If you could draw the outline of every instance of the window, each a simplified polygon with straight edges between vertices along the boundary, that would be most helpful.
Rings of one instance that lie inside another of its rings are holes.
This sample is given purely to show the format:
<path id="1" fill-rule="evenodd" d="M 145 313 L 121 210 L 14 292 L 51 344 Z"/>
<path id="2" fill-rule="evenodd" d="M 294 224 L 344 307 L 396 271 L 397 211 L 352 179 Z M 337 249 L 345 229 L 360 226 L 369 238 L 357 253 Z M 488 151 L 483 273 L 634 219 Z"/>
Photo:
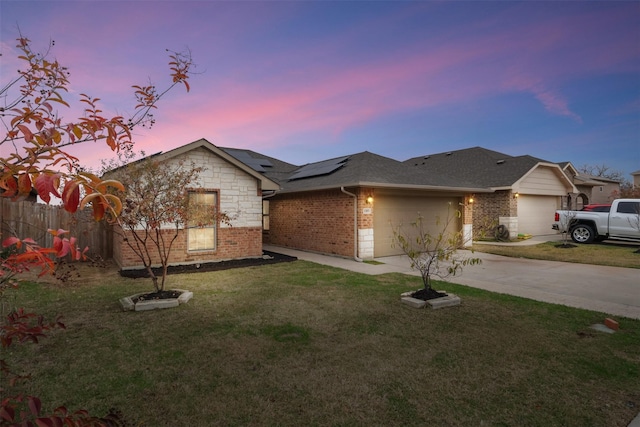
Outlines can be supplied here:
<path id="1" fill-rule="evenodd" d="M 269 229 L 269 201 L 264 199 L 262 203 L 263 207 L 263 230 L 268 231 Z"/>
<path id="2" fill-rule="evenodd" d="M 216 228 L 217 192 L 197 192 L 193 191 L 189 193 L 189 219 L 187 234 L 187 245 L 189 251 L 216 250 Z"/>
<path id="3" fill-rule="evenodd" d="M 635 214 L 639 214 L 640 212 L 640 203 L 636 202 L 619 202 L 617 212 L 620 213 Z"/>

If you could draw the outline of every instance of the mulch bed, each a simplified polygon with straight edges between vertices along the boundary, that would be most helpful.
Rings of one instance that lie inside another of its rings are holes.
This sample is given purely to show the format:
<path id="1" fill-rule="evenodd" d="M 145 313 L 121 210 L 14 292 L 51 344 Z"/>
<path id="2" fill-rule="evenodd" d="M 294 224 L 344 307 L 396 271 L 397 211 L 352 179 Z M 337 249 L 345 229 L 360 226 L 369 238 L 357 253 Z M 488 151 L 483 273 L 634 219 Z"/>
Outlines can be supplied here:
<path id="1" fill-rule="evenodd" d="M 215 262 L 209 262 L 197 264 L 168 266 L 168 274 L 177 274 L 216 271 L 237 268 L 266 265 L 284 262 L 290 262 L 298 259 L 295 257 L 268 251 L 262 251 L 265 257 L 255 258 L 249 258 L 232 260 Z M 133 278 L 144 278 L 148 277 L 148 272 L 144 269 L 135 269 L 133 270 L 121 270 L 120 275 L 124 277 Z M 154 274 L 161 274 L 161 268 L 154 268 Z"/>
<path id="2" fill-rule="evenodd" d="M 564 243 L 555 245 L 553 245 L 557 248 L 562 248 L 566 249 L 578 247 L 576 245 L 568 243 Z"/>
<path id="3" fill-rule="evenodd" d="M 411 295 L 413 298 L 418 299 L 425 301 L 429 300 L 443 297 L 448 296 L 446 295 L 448 294 L 439 292 L 431 288 L 427 289 L 429 290 L 423 288 L 415 292 Z"/>

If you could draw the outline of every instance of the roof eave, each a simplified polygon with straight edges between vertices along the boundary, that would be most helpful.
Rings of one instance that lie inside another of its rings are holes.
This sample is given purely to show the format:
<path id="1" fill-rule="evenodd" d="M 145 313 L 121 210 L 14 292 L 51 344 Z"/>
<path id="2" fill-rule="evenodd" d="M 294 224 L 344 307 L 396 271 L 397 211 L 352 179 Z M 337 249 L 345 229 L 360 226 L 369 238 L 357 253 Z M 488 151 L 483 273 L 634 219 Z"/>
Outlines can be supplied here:
<path id="1" fill-rule="evenodd" d="M 352 182 L 350 183 L 317 186 L 301 189 L 283 189 L 277 194 L 327 190 L 332 189 L 338 189 L 342 187 L 364 187 L 390 189 L 419 190 L 429 191 L 448 192 L 473 193 L 490 193 L 495 190 L 487 188 L 469 187 L 441 186 L 431 185 L 407 184 L 382 183 L 374 182 Z"/>

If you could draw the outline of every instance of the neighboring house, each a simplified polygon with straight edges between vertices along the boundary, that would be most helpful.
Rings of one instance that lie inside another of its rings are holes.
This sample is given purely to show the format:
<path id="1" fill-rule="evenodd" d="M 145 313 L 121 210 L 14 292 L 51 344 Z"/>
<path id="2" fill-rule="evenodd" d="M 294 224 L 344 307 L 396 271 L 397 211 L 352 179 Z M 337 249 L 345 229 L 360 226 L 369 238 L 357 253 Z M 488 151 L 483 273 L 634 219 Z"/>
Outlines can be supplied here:
<path id="1" fill-rule="evenodd" d="M 631 173 L 631 174 L 633 178 L 633 187 L 636 188 L 640 188 L 640 170 L 638 170 L 636 171 Z"/>
<path id="2" fill-rule="evenodd" d="M 452 224 L 454 231 L 463 231 L 467 245 L 481 227 L 492 221 L 505 225 L 513 238 L 519 233 L 550 234 L 554 211 L 561 206 L 561 198 L 569 193 L 577 193 L 576 189 L 558 165 L 528 156 L 514 157 L 501 153 L 477 147 L 469 149 L 418 157 L 402 162 L 367 152 L 359 153 L 296 167 L 252 151 L 224 148 L 223 150 L 248 164 L 258 165 L 261 173 L 280 184 L 282 189 L 264 194 L 265 242 L 288 247 L 361 259 L 399 254 L 401 249 L 392 247 L 393 227 L 414 221 L 419 213 L 424 216 L 432 232 L 436 231 L 436 218 L 444 219 L 448 213 L 460 209 L 463 216 Z"/>
<path id="3" fill-rule="evenodd" d="M 206 194 L 205 200 L 210 201 L 213 210 L 225 213 L 231 218 L 231 226 L 219 223 L 211 227 L 195 228 L 182 230 L 173 248 L 170 264 L 191 264 L 215 261 L 262 256 L 262 202 L 263 192 L 271 192 L 280 188 L 277 183 L 256 171 L 256 165 L 247 165 L 204 139 L 191 143 L 167 152 L 154 155 L 156 160 L 170 164 L 186 160 L 204 168 L 195 187 L 184 191 L 199 190 L 193 194 L 200 196 Z M 139 260 L 124 241 L 122 232 L 115 232 L 114 238 L 113 258 L 122 269 L 133 269 L 141 267 Z"/>
<path id="4" fill-rule="evenodd" d="M 602 204 L 611 203 L 616 196 L 615 195 L 620 193 L 620 182 L 616 180 L 609 179 L 604 177 L 588 176 L 588 179 L 594 180 L 600 184 L 595 186 L 594 185 L 589 203 L 596 204 Z"/>
<path id="5" fill-rule="evenodd" d="M 577 189 L 577 193 L 569 194 L 563 200 L 563 208 L 579 210 L 584 206 L 590 204 L 605 204 L 610 203 L 613 199 L 615 194 L 619 194 L 620 190 L 620 182 L 615 180 L 599 176 L 594 176 L 580 172 L 569 162 L 564 162 L 560 164 L 564 172 L 572 181 Z"/>

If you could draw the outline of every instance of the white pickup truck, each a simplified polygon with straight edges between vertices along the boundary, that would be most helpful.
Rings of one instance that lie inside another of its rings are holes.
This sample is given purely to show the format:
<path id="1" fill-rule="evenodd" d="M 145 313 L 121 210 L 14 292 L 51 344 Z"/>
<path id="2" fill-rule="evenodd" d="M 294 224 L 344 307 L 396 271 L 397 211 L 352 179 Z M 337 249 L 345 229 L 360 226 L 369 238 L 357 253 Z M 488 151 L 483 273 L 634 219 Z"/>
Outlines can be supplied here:
<path id="1" fill-rule="evenodd" d="M 568 232 L 575 243 L 590 243 L 594 241 L 601 241 L 607 239 L 640 240 L 640 199 L 617 199 L 613 201 L 609 212 L 581 211 L 574 211 L 560 210 L 555 212 L 555 221 L 551 228 L 563 233 Z"/>

